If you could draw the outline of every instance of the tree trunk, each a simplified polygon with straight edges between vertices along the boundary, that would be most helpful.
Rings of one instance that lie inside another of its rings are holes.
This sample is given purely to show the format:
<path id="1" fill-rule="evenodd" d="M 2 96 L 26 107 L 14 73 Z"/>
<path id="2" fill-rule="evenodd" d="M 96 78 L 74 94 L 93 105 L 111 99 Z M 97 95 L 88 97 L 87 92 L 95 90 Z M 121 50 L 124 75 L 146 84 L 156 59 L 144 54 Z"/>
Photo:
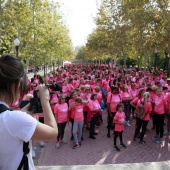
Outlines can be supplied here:
<path id="1" fill-rule="evenodd" d="M 144 75 L 146 75 L 146 67 L 147 59 L 147 55 L 145 49 L 143 49 L 144 59 Z"/>
<path id="2" fill-rule="evenodd" d="M 169 58 L 168 65 L 168 76 L 170 76 L 170 39 L 169 37 L 168 46 L 168 51 L 169 57 L 168 60 Z"/>
<path id="3" fill-rule="evenodd" d="M 126 57 L 123 52 L 123 61 L 125 68 L 126 66 Z"/>

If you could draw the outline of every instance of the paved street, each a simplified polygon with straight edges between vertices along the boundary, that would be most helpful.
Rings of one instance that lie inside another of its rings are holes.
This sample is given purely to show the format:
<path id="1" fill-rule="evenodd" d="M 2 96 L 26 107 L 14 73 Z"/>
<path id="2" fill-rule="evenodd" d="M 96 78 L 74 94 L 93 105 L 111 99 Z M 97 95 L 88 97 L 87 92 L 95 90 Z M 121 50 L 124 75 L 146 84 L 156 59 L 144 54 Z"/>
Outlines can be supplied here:
<path id="1" fill-rule="evenodd" d="M 148 142 L 143 145 L 136 142 L 131 142 L 134 133 L 135 121 L 133 118 L 130 122 L 132 127 L 126 127 L 123 135 L 124 141 L 128 148 L 126 149 L 121 148 L 121 152 L 118 152 L 113 149 L 113 137 L 109 139 L 106 136 L 107 132 L 106 123 L 106 112 L 103 113 L 104 123 L 99 128 L 95 128 L 99 131 L 99 133 L 96 140 L 88 139 L 88 131 L 84 128 L 84 136 L 85 140 L 82 143 L 82 147 L 75 149 L 71 149 L 74 143 L 68 139 L 70 139 L 70 132 L 71 124 L 67 125 L 65 135 L 65 139 L 69 142 L 66 144 L 62 144 L 58 150 L 55 146 L 55 141 L 48 142 L 42 150 L 38 162 L 37 166 L 44 166 L 67 165 L 87 165 L 114 164 L 131 163 L 150 162 L 154 162 L 165 161 L 170 160 L 170 155 L 169 151 L 170 149 L 169 136 L 165 136 L 165 141 L 161 144 L 157 144 L 151 139 L 155 134 L 153 130 L 151 130 L 151 121 L 148 127 L 149 130 L 146 135 L 144 139 Z M 119 139 L 118 142 L 119 144 Z"/>

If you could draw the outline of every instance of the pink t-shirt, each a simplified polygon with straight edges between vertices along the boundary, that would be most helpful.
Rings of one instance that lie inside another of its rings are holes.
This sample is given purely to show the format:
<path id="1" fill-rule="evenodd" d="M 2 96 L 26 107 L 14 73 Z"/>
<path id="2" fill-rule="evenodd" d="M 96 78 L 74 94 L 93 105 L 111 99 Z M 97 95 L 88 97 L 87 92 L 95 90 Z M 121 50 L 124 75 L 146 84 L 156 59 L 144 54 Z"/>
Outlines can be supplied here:
<path id="1" fill-rule="evenodd" d="M 79 122 L 84 120 L 84 115 L 83 111 L 84 105 L 83 104 L 79 105 L 75 104 L 74 111 L 74 120 L 75 122 Z"/>
<path id="2" fill-rule="evenodd" d="M 106 90 L 107 90 L 107 86 L 109 85 L 109 80 L 103 80 L 102 83 L 103 88 Z"/>
<path id="3" fill-rule="evenodd" d="M 121 103 L 122 100 L 120 94 L 114 94 L 110 93 L 107 98 L 107 103 L 111 104 L 110 105 L 110 111 L 112 112 L 116 112 L 116 108 L 119 103 Z"/>
<path id="4" fill-rule="evenodd" d="M 74 88 L 78 88 L 79 85 L 78 80 L 73 80 L 73 84 L 72 84 Z"/>
<path id="5" fill-rule="evenodd" d="M 154 112 L 158 114 L 164 114 L 165 112 L 165 107 L 167 103 L 165 98 L 163 97 L 165 96 L 159 96 L 161 97 L 157 96 L 156 96 L 154 100 Z"/>
<path id="6" fill-rule="evenodd" d="M 136 98 L 138 94 L 138 90 L 136 89 L 133 90 L 132 88 L 130 91 L 131 97 L 132 95 L 132 99 L 135 99 Z"/>
<path id="7" fill-rule="evenodd" d="M 97 99 L 100 104 L 102 100 L 102 95 L 101 91 L 97 93 Z"/>
<path id="8" fill-rule="evenodd" d="M 74 113 L 75 115 L 74 107 L 72 111 L 71 109 L 69 116 L 71 117 L 69 118 L 74 118 Z M 69 102 L 69 106 L 72 105 L 72 102 L 75 107 L 76 102 L 74 99 L 70 99 Z"/>
<path id="9" fill-rule="evenodd" d="M 151 92 L 150 94 L 150 98 L 153 102 L 154 100 L 157 96 L 156 92 Z"/>
<path id="10" fill-rule="evenodd" d="M 137 105 L 137 103 L 139 99 L 137 96 L 136 98 L 132 100 L 132 103 L 135 105 Z"/>
<path id="11" fill-rule="evenodd" d="M 70 92 L 73 88 L 72 84 L 67 84 L 69 90 Z"/>
<path id="12" fill-rule="evenodd" d="M 57 95 L 53 95 L 51 102 L 51 106 L 52 112 L 54 112 L 54 108 L 55 104 L 56 104 L 58 103 L 58 99 Z"/>
<path id="13" fill-rule="evenodd" d="M 62 87 L 62 91 L 64 95 L 64 96 L 68 96 L 69 88 L 67 85 L 63 85 Z"/>
<path id="14" fill-rule="evenodd" d="M 68 121 L 68 107 L 67 103 L 62 103 L 64 104 L 56 104 L 54 107 L 54 114 L 56 115 L 57 121 L 58 123 L 62 123 Z"/>
<path id="15" fill-rule="evenodd" d="M 83 100 L 87 100 L 90 101 L 91 95 L 91 93 L 86 94 L 88 93 L 81 93 L 80 96 Z M 84 107 L 84 111 L 89 111 L 89 109 L 88 105 L 85 105 Z"/>
<path id="16" fill-rule="evenodd" d="M 131 97 L 131 94 L 128 92 L 122 92 L 121 95 L 122 100 L 123 98 L 127 98 Z"/>
<path id="17" fill-rule="evenodd" d="M 114 120 L 118 122 L 124 122 L 126 117 L 124 112 L 117 112 L 114 117 Z M 115 131 L 118 132 L 122 132 L 124 129 L 124 124 L 115 124 Z"/>
<path id="18" fill-rule="evenodd" d="M 167 102 L 168 106 L 168 111 L 170 111 L 170 93 L 168 93 L 166 97 Z"/>
<path id="19" fill-rule="evenodd" d="M 94 109 L 100 108 L 100 104 L 99 104 L 98 100 L 90 100 L 88 104 L 89 110 L 91 111 Z M 93 116 L 93 115 L 99 112 L 100 111 L 94 111 L 95 112 L 92 112 L 92 118 Z"/>

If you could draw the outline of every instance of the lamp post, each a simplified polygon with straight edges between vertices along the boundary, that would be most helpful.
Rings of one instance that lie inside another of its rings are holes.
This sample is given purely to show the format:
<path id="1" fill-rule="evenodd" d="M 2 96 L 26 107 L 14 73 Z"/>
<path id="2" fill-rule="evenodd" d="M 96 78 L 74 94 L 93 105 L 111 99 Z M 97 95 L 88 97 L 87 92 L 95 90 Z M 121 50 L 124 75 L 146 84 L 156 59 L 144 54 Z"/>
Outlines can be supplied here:
<path id="1" fill-rule="evenodd" d="M 138 72 L 139 70 L 139 64 L 140 56 L 138 56 Z"/>
<path id="2" fill-rule="evenodd" d="M 16 50 L 16 56 L 18 59 L 18 51 L 20 43 L 19 39 L 17 37 L 14 41 L 14 43 Z"/>

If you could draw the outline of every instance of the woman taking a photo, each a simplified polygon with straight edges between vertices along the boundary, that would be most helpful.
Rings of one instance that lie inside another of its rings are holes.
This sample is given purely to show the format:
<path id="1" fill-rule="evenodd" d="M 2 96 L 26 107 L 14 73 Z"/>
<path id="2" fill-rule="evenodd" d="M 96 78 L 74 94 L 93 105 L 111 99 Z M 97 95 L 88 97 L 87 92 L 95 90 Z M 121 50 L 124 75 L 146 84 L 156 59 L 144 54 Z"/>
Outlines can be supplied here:
<path id="1" fill-rule="evenodd" d="M 39 122 L 30 115 L 29 115 L 27 110 L 28 106 L 27 106 L 20 111 L 13 110 L 13 111 L 9 109 L 9 105 L 16 102 L 18 99 L 22 99 L 23 95 L 27 90 L 27 80 L 25 71 L 23 66 L 19 59 L 15 57 L 10 54 L 5 54 L 0 57 L 0 111 L 0 134 L 1 138 L 0 143 L 0 170 L 11 170 L 22 169 L 22 164 L 19 168 L 22 158 L 27 157 L 26 161 L 24 165 L 24 169 L 28 169 L 31 170 L 35 169 L 33 162 L 31 153 L 32 149 L 32 140 L 44 141 L 48 141 L 56 138 L 58 131 L 54 116 L 51 110 L 49 102 L 49 93 L 48 89 L 44 86 L 39 86 L 39 92 L 40 100 L 42 105 L 44 116 L 44 124 Z M 24 141 L 26 143 L 25 147 L 27 152 L 26 151 L 26 156 L 23 156 L 23 145 Z"/>

